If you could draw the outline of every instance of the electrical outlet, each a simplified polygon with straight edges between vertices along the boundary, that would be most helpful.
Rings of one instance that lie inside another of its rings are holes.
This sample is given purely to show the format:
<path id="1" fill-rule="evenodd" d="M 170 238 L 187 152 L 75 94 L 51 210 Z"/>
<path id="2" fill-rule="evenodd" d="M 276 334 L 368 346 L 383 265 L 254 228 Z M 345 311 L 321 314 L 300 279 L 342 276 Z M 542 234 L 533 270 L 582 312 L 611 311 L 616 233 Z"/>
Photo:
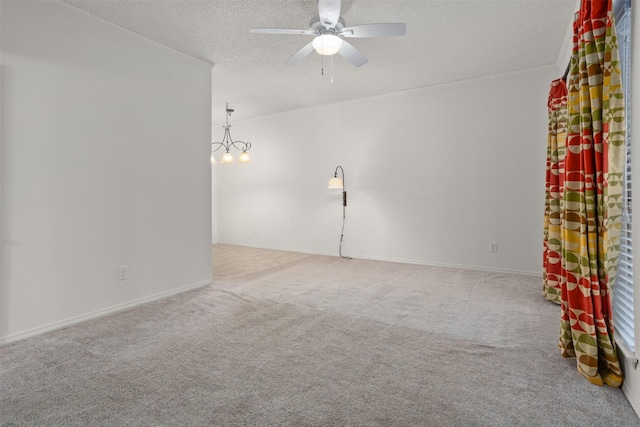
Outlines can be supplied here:
<path id="1" fill-rule="evenodd" d="M 118 280 L 127 280 L 129 275 L 128 272 L 128 265 L 118 266 Z"/>
<path id="2" fill-rule="evenodd" d="M 490 246 L 489 251 L 492 252 L 496 252 L 498 251 L 497 242 L 490 242 Z"/>

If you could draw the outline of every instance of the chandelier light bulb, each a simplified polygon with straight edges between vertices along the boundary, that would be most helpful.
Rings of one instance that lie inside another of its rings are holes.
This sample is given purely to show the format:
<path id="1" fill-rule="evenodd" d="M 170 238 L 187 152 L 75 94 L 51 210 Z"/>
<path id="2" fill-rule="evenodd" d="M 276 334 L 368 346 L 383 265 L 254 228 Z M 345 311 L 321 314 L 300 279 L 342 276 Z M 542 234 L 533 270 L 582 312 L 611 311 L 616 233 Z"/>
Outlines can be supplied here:
<path id="1" fill-rule="evenodd" d="M 251 162 L 251 159 L 249 155 L 246 151 L 243 151 L 240 155 L 238 161 L 241 163 L 247 163 Z"/>
<path id="2" fill-rule="evenodd" d="M 221 163 L 233 163 L 234 161 L 233 156 L 228 151 L 226 152 L 225 152 L 221 160 Z"/>
<path id="3" fill-rule="evenodd" d="M 314 48 L 319 54 L 324 55 L 332 55 L 338 52 L 341 47 L 343 42 L 341 38 L 335 35 L 331 34 L 323 34 L 318 36 L 313 40 L 312 44 Z"/>

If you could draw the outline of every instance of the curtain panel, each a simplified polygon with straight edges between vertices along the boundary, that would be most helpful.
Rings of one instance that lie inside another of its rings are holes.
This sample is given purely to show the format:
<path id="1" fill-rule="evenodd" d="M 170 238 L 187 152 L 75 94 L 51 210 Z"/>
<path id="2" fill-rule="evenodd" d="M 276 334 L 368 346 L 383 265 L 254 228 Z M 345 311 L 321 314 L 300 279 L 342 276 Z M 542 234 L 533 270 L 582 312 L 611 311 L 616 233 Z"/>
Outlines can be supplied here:
<path id="1" fill-rule="evenodd" d="M 562 83 L 552 84 L 550 99 L 558 104 L 557 112 L 550 107 L 545 213 L 544 272 L 543 293 L 547 299 L 561 303 L 561 319 L 559 347 L 563 357 L 576 357 L 578 371 L 594 384 L 621 387 L 622 377 L 613 334 L 611 299 L 619 254 L 625 156 L 625 128 L 624 105 L 616 36 L 611 1 L 583 1 L 574 22 L 573 48 L 566 88 L 566 137 L 564 141 L 562 122 L 564 116 L 562 102 L 556 98 L 562 91 Z"/>
<path id="2" fill-rule="evenodd" d="M 565 282 L 563 271 L 562 242 L 562 230 L 564 201 L 564 160 L 566 153 L 567 119 L 567 87 L 563 78 L 552 81 L 548 102 L 548 124 L 545 203 L 544 220 L 543 275 L 543 294 L 548 300 L 560 304 L 561 289 Z"/>

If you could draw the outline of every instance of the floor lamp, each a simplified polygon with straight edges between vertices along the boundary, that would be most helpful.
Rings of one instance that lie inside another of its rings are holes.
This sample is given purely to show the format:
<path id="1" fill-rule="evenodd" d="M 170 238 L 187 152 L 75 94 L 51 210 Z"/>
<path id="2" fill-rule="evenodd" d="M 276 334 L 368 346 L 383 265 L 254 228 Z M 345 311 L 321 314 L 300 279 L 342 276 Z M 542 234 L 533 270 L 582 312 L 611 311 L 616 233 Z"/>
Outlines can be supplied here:
<path id="1" fill-rule="evenodd" d="M 340 257 L 347 259 L 351 259 L 351 257 L 345 256 L 342 255 L 342 245 L 344 238 L 344 229 L 346 217 L 347 195 L 346 188 L 344 184 L 344 171 L 341 166 L 337 166 L 334 173 L 334 177 L 329 180 L 328 189 L 343 189 L 343 217 L 342 228 L 340 237 L 339 252 Z M 341 178 L 338 177 L 338 170 L 342 171 L 341 172 Z"/>

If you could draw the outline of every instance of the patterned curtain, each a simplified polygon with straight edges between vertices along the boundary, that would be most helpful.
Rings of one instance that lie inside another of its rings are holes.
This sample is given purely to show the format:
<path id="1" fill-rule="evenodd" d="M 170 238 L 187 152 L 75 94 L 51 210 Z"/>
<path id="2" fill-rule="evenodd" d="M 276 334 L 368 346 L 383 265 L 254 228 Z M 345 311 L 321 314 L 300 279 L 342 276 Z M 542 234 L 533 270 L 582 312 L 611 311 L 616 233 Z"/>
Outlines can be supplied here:
<path id="1" fill-rule="evenodd" d="M 583 0 L 574 23 L 574 44 L 567 83 L 567 128 L 563 173 L 561 163 L 562 149 L 560 132 L 556 138 L 557 165 L 548 165 L 548 218 L 545 222 L 545 280 L 543 292 L 552 301 L 559 290 L 561 309 L 561 327 L 559 345 L 563 357 L 576 357 L 578 371 L 594 384 L 620 387 L 622 379 L 613 333 L 611 298 L 618 260 L 625 157 L 625 118 L 617 44 L 610 0 L 589 1 Z M 554 161 L 554 148 L 550 147 L 550 162 Z M 554 169 L 559 175 L 554 185 Z M 559 240 L 557 233 L 558 223 L 560 230 Z"/>
<path id="2" fill-rule="evenodd" d="M 548 105 L 548 118 L 549 122 L 547 144 L 546 183 L 544 221 L 543 283 L 543 294 L 548 300 L 560 304 L 561 287 L 566 283 L 563 273 L 562 240 L 562 224 L 564 204 L 564 161 L 566 152 L 567 118 L 567 87 L 563 79 L 557 79 L 552 82 L 549 94 Z"/>

